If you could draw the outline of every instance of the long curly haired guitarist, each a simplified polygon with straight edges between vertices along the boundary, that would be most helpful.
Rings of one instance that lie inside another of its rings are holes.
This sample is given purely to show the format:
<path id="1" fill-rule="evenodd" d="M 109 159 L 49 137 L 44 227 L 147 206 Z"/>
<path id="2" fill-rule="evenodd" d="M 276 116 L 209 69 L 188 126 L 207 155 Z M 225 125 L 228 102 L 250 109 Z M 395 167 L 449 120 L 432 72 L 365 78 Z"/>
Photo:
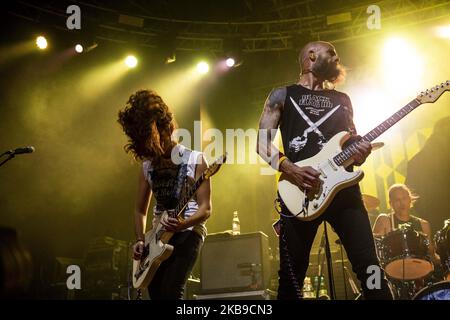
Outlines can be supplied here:
<path id="1" fill-rule="evenodd" d="M 179 144 L 171 138 L 176 126 L 174 116 L 164 101 L 156 92 L 149 90 L 140 90 L 131 95 L 123 110 L 119 111 L 118 120 L 129 140 L 125 147 L 126 152 L 132 154 L 135 159 L 142 163 L 139 174 L 136 204 L 134 213 L 136 242 L 133 247 L 134 257 L 137 261 L 143 253 L 148 208 L 153 195 L 157 201 L 153 211 L 153 220 L 152 224 L 161 223 L 166 231 L 174 233 L 169 242 L 174 248 L 171 256 L 160 265 L 149 287 L 149 295 L 152 300 L 161 299 L 182 299 L 184 294 L 184 287 L 198 255 L 206 234 L 205 221 L 209 218 L 211 211 L 211 192 L 209 180 L 203 182 L 196 192 L 196 196 L 190 200 L 183 213 L 182 217 L 165 216 L 161 219 L 161 213 L 176 208 L 188 181 L 194 181 L 201 176 L 207 165 L 202 153 L 190 150 Z"/>

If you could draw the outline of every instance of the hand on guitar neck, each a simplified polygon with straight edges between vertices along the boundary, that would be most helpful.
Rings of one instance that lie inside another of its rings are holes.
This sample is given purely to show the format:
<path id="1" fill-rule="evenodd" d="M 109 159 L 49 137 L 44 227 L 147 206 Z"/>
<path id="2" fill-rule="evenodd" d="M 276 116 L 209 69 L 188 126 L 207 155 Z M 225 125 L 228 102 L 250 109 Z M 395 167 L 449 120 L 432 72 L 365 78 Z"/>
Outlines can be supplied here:
<path id="1" fill-rule="evenodd" d="M 348 145 L 349 145 L 357 141 L 359 141 L 356 145 L 356 150 L 353 156 L 352 157 L 353 162 L 352 164 L 357 166 L 361 166 L 365 161 L 370 154 L 372 150 L 372 145 L 368 141 L 362 140 L 361 141 L 362 137 L 358 135 L 357 135 L 350 137 L 348 141 L 344 144 L 344 148 Z"/>

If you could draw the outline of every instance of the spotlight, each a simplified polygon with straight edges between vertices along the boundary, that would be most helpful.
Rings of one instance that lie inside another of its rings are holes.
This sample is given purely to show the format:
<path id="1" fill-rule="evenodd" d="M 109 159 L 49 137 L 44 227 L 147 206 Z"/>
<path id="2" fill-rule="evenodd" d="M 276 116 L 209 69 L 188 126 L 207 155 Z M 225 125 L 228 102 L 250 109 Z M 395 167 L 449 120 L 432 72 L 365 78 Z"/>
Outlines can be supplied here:
<path id="1" fill-rule="evenodd" d="M 197 64 L 197 71 L 201 74 L 205 74 L 209 72 L 209 64 L 206 62 L 203 61 Z"/>
<path id="2" fill-rule="evenodd" d="M 390 91 L 396 92 L 400 91 L 406 94 L 414 92 L 422 87 L 421 79 L 423 79 L 424 65 L 424 61 L 422 57 L 410 43 L 406 39 L 400 38 L 389 38 L 384 45 L 382 58 L 383 64 L 382 68 L 383 72 L 384 83 L 386 87 Z M 404 80 L 408 78 L 408 82 Z"/>
<path id="3" fill-rule="evenodd" d="M 36 42 L 37 47 L 42 50 L 46 49 L 48 45 L 46 38 L 42 36 L 38 36 L 40 37 L 37 37 Z"/>
<path id="4" fill-rule="evenodd" d="M 167 64 L 174 63 L 176 60 L 176 54 L 174 53 L 166 57 L 165 63 Z"/>
<path id="5" fill-rule="evenodd" d="M 228 58 L 226 61 L 226 65 L 231 68 L 232 67 L 235 65 L 235 60 L 232 58 Z"/>
<path id="6" fill-rule="evenodd" d="M 137 58 L 135 56 L 131 55 L 130 55 L 128 56 L 127 56 L 125 60 L 125 64 L 130 68 L 135 68 L 137 66 L 138 62 Z"/>
<path id="7" fill-rule="evenodd" d="M 77 44 L 75 47 L 75 50 L 76 52 L 81 54 L 84 50 L 83 46 L 81 44 Z"/>
<path id="8" fill-rule="evenodd" d="M 438 27 L 437 29 L 437 33 L 439 37 L 446 38 L 450 38 L 450 25 L 446 26 Z"/>

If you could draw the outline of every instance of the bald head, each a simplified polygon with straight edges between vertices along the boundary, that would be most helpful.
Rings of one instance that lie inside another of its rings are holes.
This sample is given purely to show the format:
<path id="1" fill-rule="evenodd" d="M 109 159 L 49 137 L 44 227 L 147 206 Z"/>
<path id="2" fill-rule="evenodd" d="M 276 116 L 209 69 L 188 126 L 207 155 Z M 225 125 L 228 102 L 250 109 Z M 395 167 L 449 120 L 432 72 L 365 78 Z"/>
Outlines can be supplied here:
<path id="1" fill-rule="evenodd" d="M 331 43 L 323 41 L 314 41 L 306 44 L 301 50 L 299 56 L 299 62 L 301 69 L 301 74 L 305 74 L 310 72 L 316 77 L 322 80 L 327 80 L 331 82 L 335 82 L 343 79 L 345 72 L 339 62 L 339 58 L 334 47 Z"/>
<path id="2" fill-rule="evenodd" d="M 323 41 L 314 41 L 306 44 L 301 50 L 299 56 L 299 63 L 303 71 L 309 68 L 312 62 L 316 60 L 319 53 L 323 52 L 327 52 L 330 50 L 336 52 L 334 47 L 331 43 Z"/>

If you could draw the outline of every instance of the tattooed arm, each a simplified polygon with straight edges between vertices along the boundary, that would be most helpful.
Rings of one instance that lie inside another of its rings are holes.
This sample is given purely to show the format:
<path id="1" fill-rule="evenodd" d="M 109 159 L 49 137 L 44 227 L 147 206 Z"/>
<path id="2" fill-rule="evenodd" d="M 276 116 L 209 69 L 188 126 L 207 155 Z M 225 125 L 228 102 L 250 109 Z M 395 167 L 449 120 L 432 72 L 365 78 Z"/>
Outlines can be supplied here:
<path id="1" fill-rule="evenodd" d="M 284 107 L 284 102 L 287 94 L 286 87 L 281 87 L 273 90 L 266 100 L 259 124 L 259 131 L 257 143 L 257 153 L 269 164 L 274 168 L 285 174 L 289 180 L 301 188 L 310 189 L 316 189 L 319 185 L 319 172 L 310 167 L 299 167 L 294 164 L 288 159 L 282 161 L 279 167 L 278 166 L 279 157 L 280 153 L 273 143 Z"/>
<path id="2" fill-rule="evenodd" d="M 259 124 L 259 131 L 257 143 L 257 152 L 268 164 L 272 164 L 278 161 L 279 150 L 272 143 L 277 131 L 284 106 L 284 102 L 286 97 L 286 87 L 274 88 L 266 100 Z"/>

